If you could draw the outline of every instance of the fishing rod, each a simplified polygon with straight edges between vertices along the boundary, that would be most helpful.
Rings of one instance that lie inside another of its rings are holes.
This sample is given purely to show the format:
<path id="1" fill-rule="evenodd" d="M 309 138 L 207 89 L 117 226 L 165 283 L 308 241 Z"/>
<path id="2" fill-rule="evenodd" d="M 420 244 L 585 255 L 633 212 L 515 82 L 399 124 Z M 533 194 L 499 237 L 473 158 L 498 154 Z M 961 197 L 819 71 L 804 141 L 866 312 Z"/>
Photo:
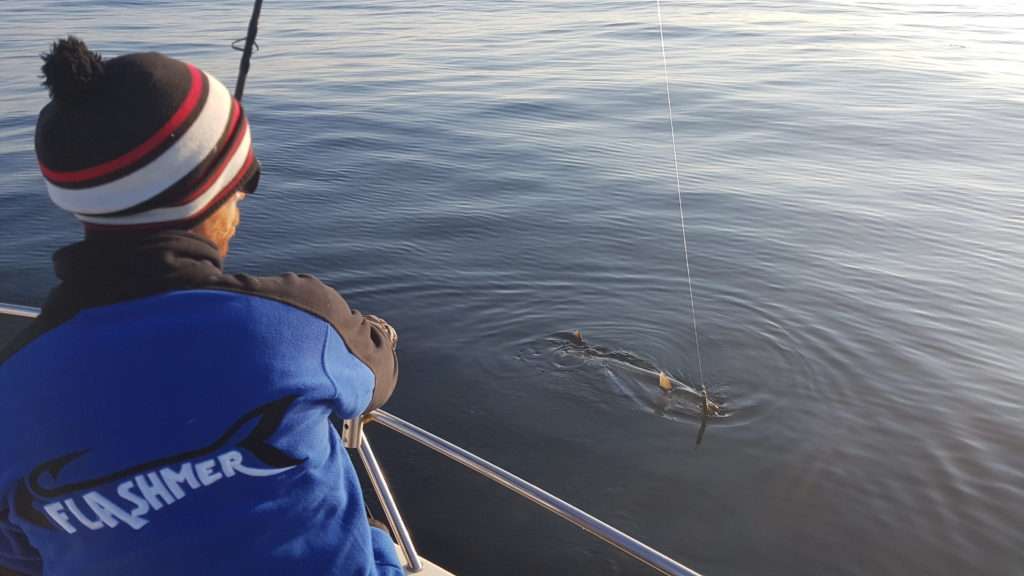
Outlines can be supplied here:
<path id="1" fill-rule="evenodd" d="M 244 40 L 244 47 L 239 48 L 237 44 L 243 39 L 236 40 L 232 45 L 233 48 L 243 52 L 239 67 L 239 71 L 234 94 L 236 100 L 241 101 L 243 94 L 247 77 L 250 67 L 250 62 L 254 47 L 258 50 L 259 48 L 255 41 L 258 31 L 258 23 L 262 8 L 263 0 L 255 0 L 247 31 L 247 35 Z"/>

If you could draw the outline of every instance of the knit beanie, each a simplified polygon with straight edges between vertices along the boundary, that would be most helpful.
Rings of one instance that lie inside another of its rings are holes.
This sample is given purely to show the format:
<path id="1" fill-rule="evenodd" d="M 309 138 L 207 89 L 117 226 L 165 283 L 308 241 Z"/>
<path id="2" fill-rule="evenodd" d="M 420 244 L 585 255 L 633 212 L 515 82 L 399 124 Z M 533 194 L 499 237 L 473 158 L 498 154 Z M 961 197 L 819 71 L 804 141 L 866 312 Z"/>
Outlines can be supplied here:
<path id="1" fill-rule="evenodd" d="M 253 191 L 260 169 L 254 155 L 249 127 L 240 104 L 217 79 L 194 66 L 157 53 L 133 53 L 105 60 L 75 37 L 57 41 L 43 59 L 44 84 L 49 88 L 51 101 L 41 110 L 36 127 L 35 150 L 52 202 L 75 215 L 90 230 L 137 230 L 193 227 L 239 190 Z"/>

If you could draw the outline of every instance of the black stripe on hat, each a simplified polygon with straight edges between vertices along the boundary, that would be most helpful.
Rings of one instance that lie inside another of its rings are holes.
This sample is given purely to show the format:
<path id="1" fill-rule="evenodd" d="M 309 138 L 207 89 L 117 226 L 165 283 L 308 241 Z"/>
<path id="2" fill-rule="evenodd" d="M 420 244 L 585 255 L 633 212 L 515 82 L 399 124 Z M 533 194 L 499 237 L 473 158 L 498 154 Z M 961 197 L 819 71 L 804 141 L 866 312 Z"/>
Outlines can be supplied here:
<path id="1" fill-rule="evenodd" d="M 101 216 L 125 216 L 139 213 L 156 208 L 179 206 L 187 203 L 197 188 L 206 182 L 229 162 L 238 143 L 245 133 L 247 122 L 238 102 L 232 99 L 232 109 L 220 139 L 200 164 L 186 175 L 150 199 L 130 208 Z"/>
<path id="2" fill-rule="evenodd" d="M 100 165 L 123 155 L 142 144 L 170 120 L 186 99 L 191 88 L 191 70 L 188 64 L 154 52 L 123 55 L 103 62 L 104 75 L 95 79 L 87 95 L 72 101 L 51 101 L 40 113 L 36 129 L 36 153 L 42 165 L 59 172 L 77 171 Z"/>
<path id="3" fill-rule="evenodd" d="M 144 233 L 157 230 L 170 229 L 190 229 L 212 214 L 228 200 L 244 182 L 253 177 L 258 170 L 258 164 L 255 159 L 255 155 L 250 147 L 243 170 L 205 207 L 197 213 L 187 218 L 171 221 L 136 224 L 101 224 L 82 221 L 86 233 Z"/>
<path id="4" fill-rule="evenodd" d="M 145 167 L 159 157 L 179 140 L 195 122 L 206 106 L 210 90 L 209 79 L 205 73 L 200 72 L 199 77 L 201 84 L 201 92 L 198 101 L 179 129 L 174 131 L 155 148 L 135 162 L 118 170 L 106 174 L 100 177 L 88 180 L 71 182 L 54 182 L 62 188 L 73 189 L 82 189 L 96 187 L 122 178 Z"/>

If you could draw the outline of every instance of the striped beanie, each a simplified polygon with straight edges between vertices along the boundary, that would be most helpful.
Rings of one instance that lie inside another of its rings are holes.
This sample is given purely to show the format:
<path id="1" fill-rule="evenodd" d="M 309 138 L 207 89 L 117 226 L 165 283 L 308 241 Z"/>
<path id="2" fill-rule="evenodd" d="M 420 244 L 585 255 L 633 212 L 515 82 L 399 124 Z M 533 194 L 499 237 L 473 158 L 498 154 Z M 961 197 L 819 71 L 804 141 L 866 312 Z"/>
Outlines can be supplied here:
<path id="1" fill-rule="evenodd" d="M 51 52 L 43 56 L 44 83 L 50 90 L 51 100 L 39 114 L 35 142 L 37 156 L 52 202 L 75 215 L 90 230 L 137 230 L 193 227 L 239 190 L 252 191 L 259 177 L 259 165 L 254 156 L 249 127 L 242 108 L 220 81 L 196 67 L 157 53 L 137 53 L 104 60 L 75 37 L 56 42 Z"/>

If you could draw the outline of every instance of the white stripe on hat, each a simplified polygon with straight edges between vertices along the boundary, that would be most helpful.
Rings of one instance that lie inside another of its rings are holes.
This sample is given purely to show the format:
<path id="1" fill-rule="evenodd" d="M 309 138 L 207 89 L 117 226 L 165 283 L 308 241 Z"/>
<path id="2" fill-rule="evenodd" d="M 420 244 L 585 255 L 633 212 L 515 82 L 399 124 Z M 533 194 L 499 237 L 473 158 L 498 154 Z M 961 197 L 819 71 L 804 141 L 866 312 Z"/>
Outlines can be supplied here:
<path id="1" fill-rule="evenodd" d="M 135 225 L 184 220 L 200 212 L 222 192 L 226 186 L 238 177 L 245 167 L 247 158 L 251 152 L 251 134 L 247 124 L 242 140 L 220 175 L 204 193 L 189 203 L 181 206 L 156 208 L 143 212 L 122 216 L 92 216 L 80 214 L 74 214 L 81 221 L 95 224 L 108 225 Z"/>
<path id="2" fill-rule="evenodd" d="M 95 187 L 76 189 L 63 188 L 47 181 L 47 187 L 51 200 L 62 209 L 81 215 L 98 215 L 118 212 L 138 205 L 156 196 L 197 167 L 215 147 L 226 129 L 232 109 L 232 98 L 226 87 L 215 78 L 204 72 L 209 83 L 209 90 L 207 99 L 198 117 L 182 136 L 164 152 L 146 165 L 118 179 Z"/>

